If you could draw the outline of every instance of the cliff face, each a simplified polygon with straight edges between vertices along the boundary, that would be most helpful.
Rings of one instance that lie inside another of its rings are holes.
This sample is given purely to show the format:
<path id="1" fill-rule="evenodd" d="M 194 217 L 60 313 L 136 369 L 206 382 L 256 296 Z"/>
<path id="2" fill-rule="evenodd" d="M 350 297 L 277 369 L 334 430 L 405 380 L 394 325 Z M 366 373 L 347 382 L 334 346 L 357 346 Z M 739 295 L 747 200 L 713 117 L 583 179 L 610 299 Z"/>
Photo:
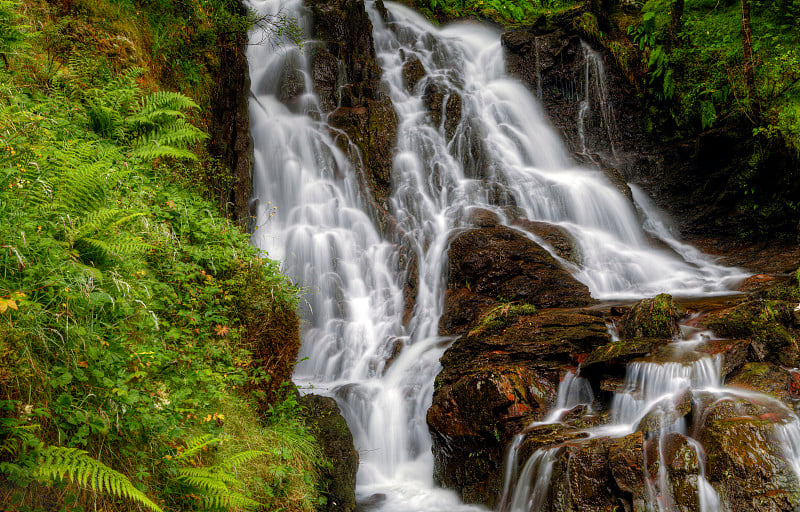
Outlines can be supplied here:
<path id="1" fill-rule="evenodd" d="M 210 139 L 208 145 L 210 153 L 218 159 L 228 171 L 233 184 L 227 188 L 227 200 L 233 207 L 229 213 L 236 220 L 243 221 L 249 218 L 250 214 L 248 204 L 252 187 L 252 175 L 253 143 L 251 138 L 248 105 L 250 86 L 249 71 L 245 51 L 247 43 L 246 33 L 232 36 L 234 40 L 226 42 L 220 46 L 220 64 L 212 100 L 209 130 Z M 246 14 L 247 9 L 240 3 L 241 14 Z"/>
<path id="2" fill-rule="evenodd" d="M 315 89 L 328 116 L 328 122 L 332 128 L 342 130 L 359 151 L 361 164 L 359 170 L 365 199 L 371 204 L 380 224 L 386 228 L 388 200 L 392 190 L 392 161 L 397 129 L 397 117 L 389 97 L 380 88 L 382 71 L 377 61 L 372 33 L 372 23 L 361 0 L 326 0 L 311 3 L 315 37 L 325 42 L 324 47 L 314 49 L 312 69 Z M 345 151 L 352 152 L 347 140 L 337 137 Z M 377 8 L 382 11 L 382 2 L 377 2 Z"/>

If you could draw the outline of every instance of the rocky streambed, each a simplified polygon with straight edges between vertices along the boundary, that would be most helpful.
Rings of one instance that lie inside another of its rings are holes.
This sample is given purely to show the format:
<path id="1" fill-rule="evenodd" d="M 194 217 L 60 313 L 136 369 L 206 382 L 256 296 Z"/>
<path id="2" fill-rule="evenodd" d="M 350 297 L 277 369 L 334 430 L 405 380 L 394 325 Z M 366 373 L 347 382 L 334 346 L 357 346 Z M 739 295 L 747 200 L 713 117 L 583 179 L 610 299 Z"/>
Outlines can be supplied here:
<path id="1" fill-rule="evenodd" d="M 459 234 L 451 243 L 449 280 L 441 333 L 459 337 L 444 354 L 427 419 L 433 438 L 436 479 L 444 486 L 457 490 L 465 501 L 503 510 L 757 510 L 761 511 L 794 510 L 800 505 L 794 432 L 800 432 L 796 411 L 800 398 L 797 334 L 800 324 L 797 279 L 758 275 L 742 283 L 742 293 L 715 298 L 674 300 L 665 294 L 631 304 L 600 304 L 525 233 L 490 225 Z M 575 393 L 577 377 L 584 391 Z"/>

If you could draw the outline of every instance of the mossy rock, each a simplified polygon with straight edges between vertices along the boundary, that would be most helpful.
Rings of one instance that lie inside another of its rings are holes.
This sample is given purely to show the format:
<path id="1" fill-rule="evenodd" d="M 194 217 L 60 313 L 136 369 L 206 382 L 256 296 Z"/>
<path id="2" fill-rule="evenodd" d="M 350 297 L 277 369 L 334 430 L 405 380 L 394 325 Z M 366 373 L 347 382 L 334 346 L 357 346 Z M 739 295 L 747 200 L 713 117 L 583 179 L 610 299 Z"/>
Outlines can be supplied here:
<path id="1" fill-rule="evenodd" d="M 705 410 L 703 424 L 699 438 L 705 449 L 707 457 L 707 478 L 720 495 L 724 507 L 728 510 L 753 510 L 757 512 L 778 511 L 794 511 L 800 504 L 800 491 L 795 473 L 781 451 L 781 447 L 774 442 L 772 436 L 773 424 L 787 420 L 785 411 L 777 409 L 770 410 L 743 399 L 714 400 Z"/>
<path id="2" fill-rule="evenodd" d="M 710 314 L 704 324 L 717 335 L 726 338 L 743 338 L 751 340 L 755 357 L 791 367 L 796 367 L 800 358 L 800 350 L 796 339 L 792 332 L 794 323 L 793 312 L 795 304 L 786 301 L 757 299 L 746 301 L 728 309 Z"/>
<path id="3" fill-rule="evenodd" d="M 327 500 L 325 510 L 332 512 L 352 512 L 356 511 L 355 486 L 359 456 L 354 446 L 351 432 L 334 399 L 311 394 L 302 397 L 299 402 L 304 408 L 306 422 L 314 436 L 322 447 L 325 459 L 330 465 L 322 470 L 323 492 Z"/>
<path id="4" fill-rule="evenodd" d="M 653 337 L 670 339 L 679 335 L 680 331 L 677 321 L 682 317 L 670 294 L 660 294 L 653 298 L 642 300 L 631 308 L 621 319 L 620 336 L 626 338 Z"/>
<path id="5" fill-rule="evenodd" d="M 762 362 L 751 362 L 744 365 L 727 383 L 728 385 L 743 388 L 772 396 L 786 403 L 797 402 L 800 398 L 800 372 L 790 370 L 772 363 Z"/>
<path id="6" fill-rule="evenodd" d="M 661 338 L 635 338 L 615 341 L 596 347 L 586 358 L 582 363 L 582 369 L 588 369 L 593 366 L 600 365 L 624 365 L 633 359 L 642 357 L 648 355 L 662 345 L 666 344 L 669 340 Z"/>

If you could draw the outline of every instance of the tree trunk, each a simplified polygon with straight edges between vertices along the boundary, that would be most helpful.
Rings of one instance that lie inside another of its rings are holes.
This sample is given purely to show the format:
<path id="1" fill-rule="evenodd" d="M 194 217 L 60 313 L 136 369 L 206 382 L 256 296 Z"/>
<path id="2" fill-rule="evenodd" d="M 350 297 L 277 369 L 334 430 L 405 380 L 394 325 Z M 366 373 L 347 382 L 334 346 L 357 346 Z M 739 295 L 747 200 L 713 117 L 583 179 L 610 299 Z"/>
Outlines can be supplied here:
<path id="1" fill-rule="evenodd" d="M 669 46 L 668 50 L 680 46 L 679 34 L 682 30 L 683 21 L 682 18 L 684 11 L 684 0 L 675 0 L 672 5 L 669 40 L 668 44 Z"/>
<path id="2" fill-rule="evenodd" d="M 751 25 L 750 0 L 742 0 L 742 41 L 743 47 L 744 69 L 745 82 L 749 99 L 754 112 L 757 110 L 755 91 L 755 83 L 754 66 L 752 50 Z"/>

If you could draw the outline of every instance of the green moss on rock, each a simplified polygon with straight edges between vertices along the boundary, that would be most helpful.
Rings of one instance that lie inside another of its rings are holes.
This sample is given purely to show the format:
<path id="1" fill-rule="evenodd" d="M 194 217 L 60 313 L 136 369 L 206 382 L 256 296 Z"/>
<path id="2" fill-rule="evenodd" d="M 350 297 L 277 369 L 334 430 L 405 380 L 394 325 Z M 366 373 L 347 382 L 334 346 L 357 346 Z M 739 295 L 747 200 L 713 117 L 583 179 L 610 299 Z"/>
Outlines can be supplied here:
<path id="1" fill-rule="evenodd" d="M 622 318 L 621 336 L 630 338 L 641 337 L 658 337 L 671 339 L 680 333 L 677 322 L 682 317 L 670 294 L 660 294 L 653 298 L 642 300 L 631 308 Z"/>

